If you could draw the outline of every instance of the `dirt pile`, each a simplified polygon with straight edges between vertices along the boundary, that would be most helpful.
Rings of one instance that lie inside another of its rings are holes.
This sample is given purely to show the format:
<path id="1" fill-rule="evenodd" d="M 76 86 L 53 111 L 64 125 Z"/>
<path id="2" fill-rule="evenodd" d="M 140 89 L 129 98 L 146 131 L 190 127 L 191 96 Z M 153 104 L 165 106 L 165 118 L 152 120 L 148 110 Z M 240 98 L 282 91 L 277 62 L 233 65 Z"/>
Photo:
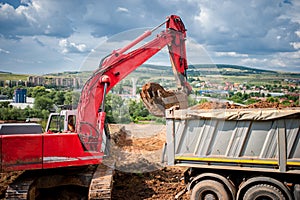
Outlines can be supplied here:
<path id="1" fill-rule="evenodd" d="M 271 108 L 280 109 L 292 107 L 297 107 L 294 104 L 290 105 L 286 105 L 276 102 L 269 102 L 265 101 L 261 101 L 253 104 L 248 105 L 247 108 Z"/>
<path id="2" fill-rule="evenodd" d="M 165 142 L 165 125 L 160 126 L 134 125 L 110 125 L 110 130 L 112 135 L 112 139 L 115 144 L 112 148 L 114 153 L 117 167 L 113 180 L 114 180 L 112 194 L 112 199 L 116 200 L 119 199 L 131 199 L 135 200 L 146 199 L 174 199 L 175 195 L 182 190 L 185 186 L 181 179 L 186 168 L 180 167 L 167 167 L 159 165 L 163 146 Z M 138 131 L 149 134 L 142 136 L 134 132 L 140 132 Z M 189 199 L 186 193 L 183 199 Z M 117 161 L 121 159 L 121 163 Z"/>
<path id="3" fill-rule="evenodd" d="M 161 199 L 168 200 L 173 200 L 175 195 L 179 192 L 184 189 L 184 183 L 182 183 L 181 178 L 185 169 L 183 168 L 167 167 L 169 168 L 165 168 L 151 172 L 145 173 L 126 173 L 119 171 L 116 172 L 114 179 L 114 186 L 112 192 L 112 199 L 116 200 L 119 199 L 127 199 L 138 200 L 142 199 L 161 200 Z M 189 195 L 186 193 L 181 199 L 189 199 Z"/>
<path id="4" fill-rule="evenodd" d="M 123 150 L 129 152 L 134 152 L 139 151 L 137 152 L 146 151 L 153 151 L 160 150 L 164 144 L 165 142 L 165 133 L 161 132 L 155 135 L 150 139 L 148 138 L 143 138 L 129 137 L 129 135 L 126 130 L 124 126 L 123 126 L 119 131 L 112 134 L 112 139 L 116 145 L 122 149 Z"/>
<path id="5" fill-rule="evenodd" d="M 234 104 L 231 104 L 227 102 L 226 103 L 218 102 L 203 102 L 205 103 L 198 104 L 190 108 L 190 109 L 194 110 L 209 109 L 241 109 L 246 107 Z"/>
<path id="6" fill-rule="evenodd" d="M 110 154 L 113 160 L 115 161 L 116 169 L 124 172 L 141 173 L 158 170 L 162 168 L 161 157 L 162 152 L 165 141 L 165 127 L 162 125 L 143 125 L 133 124 L 123 125 L 111 124 L 109 127 L 111 135 Z"/>
<path id="7" fill-rule="evenodd" d="M 189 109 L 195 110 L 206 109 L 247 109 L 264 108 L 268 108 L 281 109 L 291 107 L 297 107 L 294 105 L 284 105 L 280 103 L 276 102 L 273 102 L 262 101 L 248 105 L 243 105 L 231 104 L 227 102 L 223 103 L 224 102 L 207 102 L 200 104 L 194 106 Z"/>

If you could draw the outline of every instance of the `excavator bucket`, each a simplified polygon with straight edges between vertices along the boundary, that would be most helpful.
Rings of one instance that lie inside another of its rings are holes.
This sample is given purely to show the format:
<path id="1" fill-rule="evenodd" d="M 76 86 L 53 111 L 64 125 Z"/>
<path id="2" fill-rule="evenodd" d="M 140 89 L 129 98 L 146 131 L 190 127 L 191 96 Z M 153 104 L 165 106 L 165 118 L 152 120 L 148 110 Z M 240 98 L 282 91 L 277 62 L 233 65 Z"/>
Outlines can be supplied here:
<path id="1" fill-rule="evenodd" d="M 156 116 L 162 117 L 165 116 L 165 110 L 175 106 L 179 109 L 184 109 L 188 107 L 187 97 L 186 93 L 179 91 L 169 91 L 165 90 L 162 86 L 157 83 L 147 83 L 142 87 L 142 91 L 140 93 L 141 98 L 144 104 L 150 113 Z"/>

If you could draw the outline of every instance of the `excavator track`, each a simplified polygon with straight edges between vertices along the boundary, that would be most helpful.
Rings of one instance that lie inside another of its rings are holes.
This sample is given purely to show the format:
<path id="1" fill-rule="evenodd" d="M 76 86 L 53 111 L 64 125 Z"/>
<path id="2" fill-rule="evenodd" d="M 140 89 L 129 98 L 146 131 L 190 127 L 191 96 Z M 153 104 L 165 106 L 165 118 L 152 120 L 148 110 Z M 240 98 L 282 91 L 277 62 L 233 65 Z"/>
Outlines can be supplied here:
<path id="1" fill-rule="evenodd" d="M 104 164 L 98 165 L 96 170 L 91 181 L 89 192 L 89 200 L 109 199 L 111 199 L 111 194 L 113 181 L 114 169 L 114 161 L 108 161 Z"/>
<path id="2" fill-rule="evenodd" d="M 49 200 L 56 200 L 58 197 L 60 200 L 79 199 L 90 200 L 111 199 L 111 195 L 113 179 L 114 169 L 114 162 L 110 161 L 105 161 L 105 166 L 104 164 L 87 166 L 84 168 L 76 169 L 78 168 L 71 169 L 71 168 L 55 170 L 46 170 L 36 174 L 28 171 L 20 176 L 12 183 L 8 186 L 5 195 L 5 200 L 33 200 L 38 199 L 38 200 L 46 198 Z M 83 192 L 83 193 L 76 196 L 72 192 L 66 193 L 64 189 L 56 190 L 52 188 L 66 187 L 72 185 L 77 185 L 86 188 L 87 193 Z M 45 194 L 40 194 L 39 190 L 40 192 L 46 189 L 50 190 Z M 51 193 L 56 193 L 55 195 Z"/>
<path id="3" fill-rule="evenodd" d="M 28 177 L 24 179 L 18 179 L 7 187 L 5 198 L 8 200 L 27 200 L 28 192 L 30 187 L 34 180 L 33 178 Z"/>

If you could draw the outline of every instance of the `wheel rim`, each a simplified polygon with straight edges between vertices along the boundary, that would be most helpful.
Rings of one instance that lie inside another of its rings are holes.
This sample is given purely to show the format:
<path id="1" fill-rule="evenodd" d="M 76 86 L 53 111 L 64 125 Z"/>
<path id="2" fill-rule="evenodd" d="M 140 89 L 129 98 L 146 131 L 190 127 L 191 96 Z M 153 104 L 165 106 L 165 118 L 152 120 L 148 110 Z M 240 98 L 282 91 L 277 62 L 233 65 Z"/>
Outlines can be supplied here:
<path id="1" fill-rule="evenodd" d="M 270 198 L 272 197 L 262 195 L 262 196 L 257 197 L 255 200 L 273 200 L 273 198 Z"/>
<path id="2" fill-rule="evenodd" d="M 206 191 L 203 195 L 203 198 L 200 199 L 207 200 L 218 200 L 217 196 L 214 192 L 210 191 Z"/>
<path id="3" fill-rule="evenodd" d="M 272 198 L 266 196 L 263 196 L 256 198 L 256 200 L 272 200 Z"/>

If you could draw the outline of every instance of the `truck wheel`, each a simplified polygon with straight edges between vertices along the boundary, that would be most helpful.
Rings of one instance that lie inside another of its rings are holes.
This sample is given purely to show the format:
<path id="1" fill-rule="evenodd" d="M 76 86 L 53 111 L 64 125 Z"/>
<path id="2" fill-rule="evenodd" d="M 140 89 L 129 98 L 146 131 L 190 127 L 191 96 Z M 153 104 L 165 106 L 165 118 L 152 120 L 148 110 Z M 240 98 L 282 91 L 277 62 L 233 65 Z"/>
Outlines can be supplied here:
<path id="1" fill-rule="evenodd" d="M 191 200 L 229 200 L 230 198 L 230 196 L 226 190 L 223 184 L 213 180 L 204 180 L 194 185 L 196 186 L 192 189 Z"/>
<path id="2" fill-rule="evenodd" d="M 282 192 L 276 187 L 266 184 L 257 184 L 259 185 L 255 185 L 249 188 L 246 192 L 243 199 L 248 200 L 284 200 L 286 199 Z"/>

